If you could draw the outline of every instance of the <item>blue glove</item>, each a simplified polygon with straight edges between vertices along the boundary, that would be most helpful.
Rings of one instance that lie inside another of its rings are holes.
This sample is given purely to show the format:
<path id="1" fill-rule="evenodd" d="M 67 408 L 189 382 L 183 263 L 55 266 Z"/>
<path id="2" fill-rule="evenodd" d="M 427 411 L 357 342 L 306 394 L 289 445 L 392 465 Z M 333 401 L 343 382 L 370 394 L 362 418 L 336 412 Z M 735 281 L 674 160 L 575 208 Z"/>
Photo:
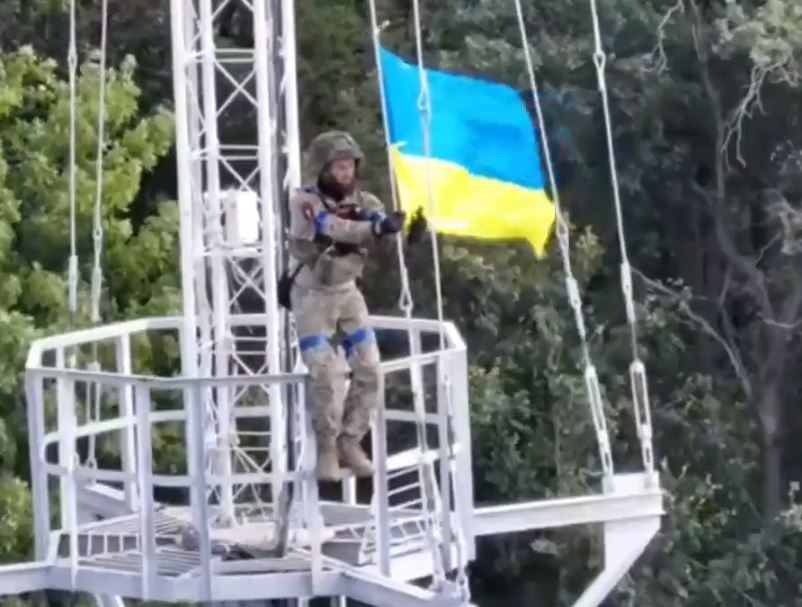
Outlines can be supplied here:
<path id="1" fill-rule="evenodd" d="M 380 215 L 375 215 L 372 219 L 374 234 L 378 237 L 388 234 L 392 234 L 400 232 L 403 228 L 406 214 L 402 211 L 398 211 L 386 216 Z"/>

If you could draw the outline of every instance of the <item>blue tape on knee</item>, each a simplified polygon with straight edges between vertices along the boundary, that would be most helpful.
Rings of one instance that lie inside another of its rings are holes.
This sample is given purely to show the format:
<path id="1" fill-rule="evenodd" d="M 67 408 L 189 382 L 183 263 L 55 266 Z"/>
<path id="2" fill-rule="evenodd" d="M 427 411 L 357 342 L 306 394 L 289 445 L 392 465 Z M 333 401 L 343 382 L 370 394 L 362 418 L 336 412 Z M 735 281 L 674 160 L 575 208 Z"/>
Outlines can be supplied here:
<path id="1" fill-rule="evenodd" d="M 362 343 L 375 339 L 375 335 L 371 328 L 361 328 L 346 337 L 343 341 L 343 345 L 347 356 L 350 356 L 355 347 Z"/>
<path id="2" fill-rule="evenodd" d="M 299 347 L 302 353 L 309 350 L 331 346 L 330 338 L 325 335 L 311 335 L 299 339 Z"/>

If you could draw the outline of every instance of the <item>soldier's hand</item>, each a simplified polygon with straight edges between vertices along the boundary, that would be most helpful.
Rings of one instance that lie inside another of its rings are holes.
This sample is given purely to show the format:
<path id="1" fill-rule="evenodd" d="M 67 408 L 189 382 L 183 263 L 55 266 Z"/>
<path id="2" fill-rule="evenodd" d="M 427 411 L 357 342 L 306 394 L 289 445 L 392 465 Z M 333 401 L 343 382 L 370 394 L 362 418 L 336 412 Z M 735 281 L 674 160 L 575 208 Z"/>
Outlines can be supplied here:
<path id="1" fill-rule="evenodd" d="M 397 211 L 374 222 L 373 227 L 374 233 L 378 236 L 397 233 L 402 230 L 406 215 L 403 211 Z"/>

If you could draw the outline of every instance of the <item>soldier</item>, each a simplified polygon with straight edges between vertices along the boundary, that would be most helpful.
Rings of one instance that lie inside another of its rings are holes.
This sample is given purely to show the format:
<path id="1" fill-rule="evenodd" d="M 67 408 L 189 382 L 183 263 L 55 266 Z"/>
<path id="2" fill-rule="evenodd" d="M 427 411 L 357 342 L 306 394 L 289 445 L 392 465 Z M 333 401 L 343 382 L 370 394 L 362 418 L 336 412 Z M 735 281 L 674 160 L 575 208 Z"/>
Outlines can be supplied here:
<path id="1" fill-rule="evenodd" d="M 374 334 L 368 325 L 368 308 L 355 280 L 361 276 L 366 255 L 374 245 L 394 242 L 391 236 L 401 231 L 404 221 L 404 213 L 384 214 L 381 202 L 373 195 L 359 190 L 357 184 L 359 167 L 363 154 L 352 137 L 340 130 L 321 134 L 313 140 L 307 153 L 304 179 L 307 185 L 291 198 L 289 250 L 296 264 L 290 275 L 289 302 L 294 313 L 302 358 L 309 369 L 311 380 L 312 413 L 318 448 L 318 477 L 322 480 L 340 480 L 340 466 L 349 468 L 358 476 L 372 476 L 374 466 L 359 444 L 369 428 L 371 414 L 377 405 L 379 385 L 379 353 Z M 339 344 L 343 347 L 351 365 L 352 377 L 344 405 L 337 396 L 339 382 L 343 381 L 343 368 L 336 349 Z"/>

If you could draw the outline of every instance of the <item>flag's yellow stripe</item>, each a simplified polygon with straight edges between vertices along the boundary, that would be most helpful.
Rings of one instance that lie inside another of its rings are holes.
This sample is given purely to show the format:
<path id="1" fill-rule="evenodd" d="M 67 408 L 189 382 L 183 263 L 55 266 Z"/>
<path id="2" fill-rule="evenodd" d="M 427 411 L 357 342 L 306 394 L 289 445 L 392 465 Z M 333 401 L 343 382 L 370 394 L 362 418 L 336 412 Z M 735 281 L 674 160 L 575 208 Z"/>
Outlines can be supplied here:
<path id="1" fill-rule="evenodd" d="M 555 209 L 544 190 L 534 190 L 488 178 L 475 176 L 456 164 L 430 158 L 427 175 L 427 160 L 421 157 L 404 155 L 395 147 L 391 151 L 400 202 L 403 208 L 409 215 L 421 206 L 432 228 L 441 233 L 490 240 L 525 239 L 529 242 L 538 256 L 543 256 L 555 219 Z M 434 211 L 430 210 L 427 183 L 428 176 L 431 177 Z"/>

